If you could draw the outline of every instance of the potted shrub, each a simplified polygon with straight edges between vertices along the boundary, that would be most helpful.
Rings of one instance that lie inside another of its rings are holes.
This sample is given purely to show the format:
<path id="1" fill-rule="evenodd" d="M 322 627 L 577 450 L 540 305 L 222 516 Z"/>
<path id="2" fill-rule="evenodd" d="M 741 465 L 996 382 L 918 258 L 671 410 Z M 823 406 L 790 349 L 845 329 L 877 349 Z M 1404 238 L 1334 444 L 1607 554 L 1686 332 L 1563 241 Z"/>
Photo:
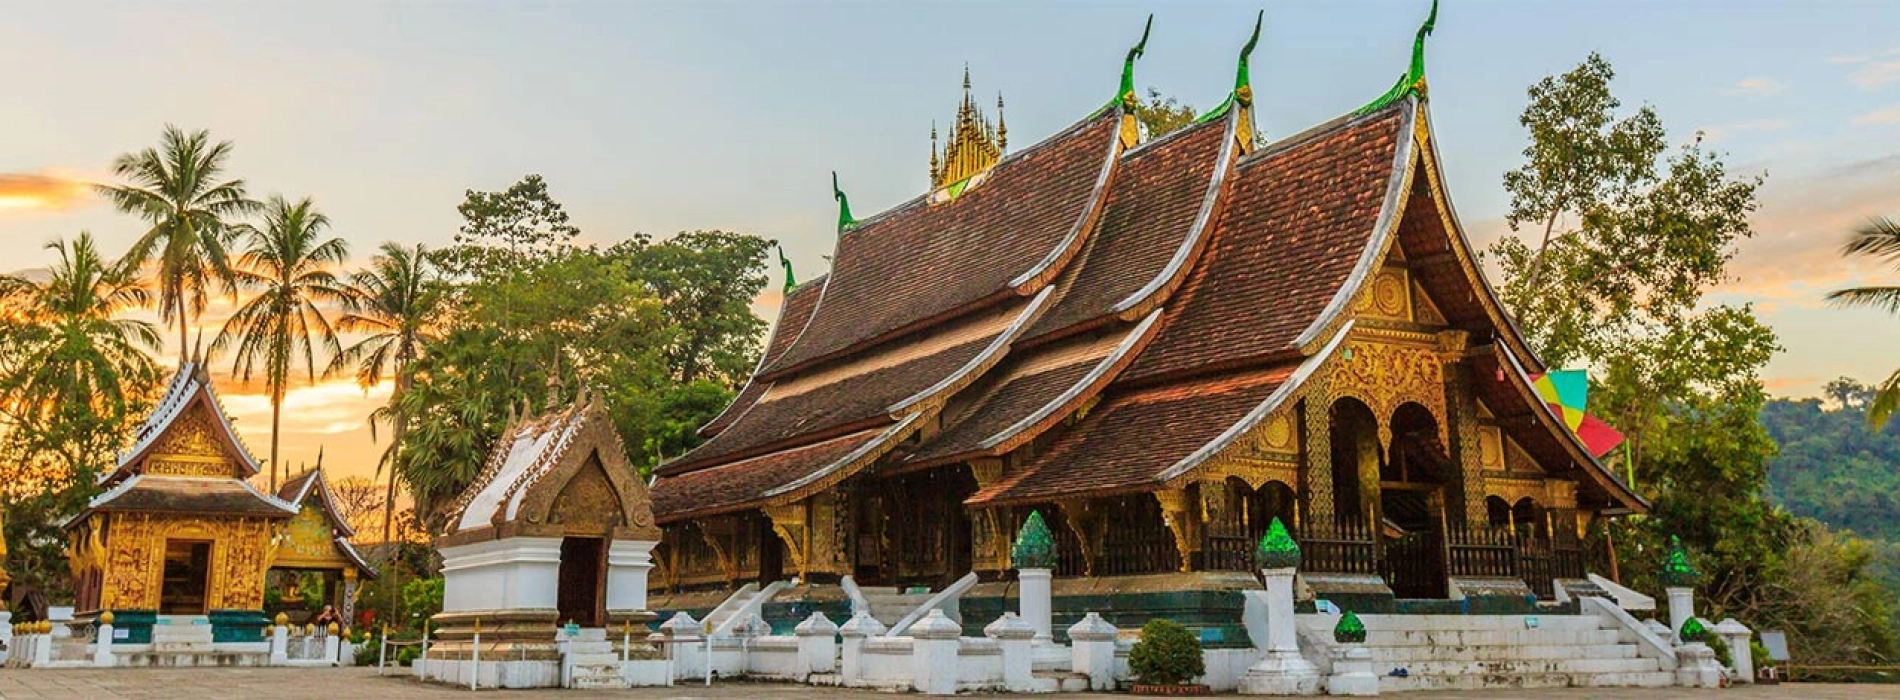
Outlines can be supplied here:
<path id="1" fill-rule="evenodd" d="M 1133 693 L 1147 695 L 1207 695 L 1210 691 L 1207 685 L 1191 683 L 1206 672 L 1199 638 L 1183 626 L 1170 620 L 1157 618 L 1149 622 L 1142 628 L 1140 640 L 1131 649 L 1129 657 L 1130 669 L 1137 679 L 1132 688 Z"/>

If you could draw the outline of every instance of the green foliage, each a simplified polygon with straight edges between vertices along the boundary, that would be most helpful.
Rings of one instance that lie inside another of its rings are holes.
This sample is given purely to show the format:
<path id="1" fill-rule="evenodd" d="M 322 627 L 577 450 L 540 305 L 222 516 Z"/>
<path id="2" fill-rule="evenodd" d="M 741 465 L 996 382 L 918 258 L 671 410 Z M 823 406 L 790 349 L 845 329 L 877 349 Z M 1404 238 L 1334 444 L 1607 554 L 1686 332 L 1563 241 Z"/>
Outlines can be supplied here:
<path id="1" fill-rule="evenodd" d="M 642 234 L 607 248 L 573 246 L 561 207 L 546 195 L 545 184 L 532 176 L 508 193 L 472 193 L 464 206 L 466 242 L 444 253 L 446 265 L 463 265 L 439 340 L 427 343 L 413 366 L 413 386 L 393 401 L 391 414 L 405 425 L 396 472 L 415 500 L 422 522 L 434 533 L 442 530 L 445 507 L 471 482 L 510 414 L 537 413 L 550 404 L 571 401 L 581 387 L 601 395 L 635 465 L 644 470 L 697 444 L 696 430 L 719 413 L 756 362 L 765 323 L 751 314 L 749 304 L 765 286 L 769 240 L 726 232 L 695 231 L 657 242 Z"/>
<path id="2" fill-rule="evenodd" d="M 1155 618 L 1143 626 L 1140 638 L 1129 651 L 1130 671 L 1143 683 L 1162 685 L 1186 684 L 1206 672 L 1199 638 L 1180 624 L 1164 618 Z"/>
<path id="3" fill-rule="evenodd" d="M 1843 256 L 1869 258 L 1893 268 L 1900 268 L 1900 223 L 1883 217 L 1874 219 L 1857 229 L 1842 249 Z M 1890 314 L 1900 313 L 1900 287 L 1888 285 L 1850 287 L 1827 294 L 1828 302 L 1845 307 L 1863 307 L 1883 310 Z M 1870 400 L 1867 412 L 1868 423 L 1878 430 L 1900 406 L 1900 369 L 1881 382 Z"/>
<path id="4" fill-rule="evenodd" d="M 1147 95 L 1147 99 L 1136 112 L 1136 119 L 1146 131 L 1148 138 L 1152 139 L 1193 124 L 1198 113 L 1192 105 L 1172 97 L 1166 97 L 1157 88 L 1149 87 Z"/>
<path id="5" fill-rule="evenodd" d="M 1609 87 L 1615 73 L 1601 56 L 1592 55 L 1575 69 L 1532 85 L 1521 121 L 1531 135 L 1523 166 L 1503 177 L 1513 202 L 1506 220 L 1520 236 L 1506 236 L 1486 252 L 1504 273 L 1499 292 L 1540 357 L 1551 367 L 1589 367 L 1593 375 L 1591 410 L 1624 433 L 1629 441 L 1606 461 L 1634 472 L 1636 488 L 1654 505 L 1651 517 L 1612 523 L 1626 584 L 1652 592 L 1662 587 L 1668 536 L 1678 535 L 1703 577 L 1698 593 L 1712 617 L 1736 617 L 1760 629 L 1788 629 L 1792 646 L 1832 658 L 1870 659 L 1892 645 L 1885 604 L 1853 543 L 1773 506 L 1762 496 L 1777 447 L 1761 420 L 1767 400 L 1760 381 L 1760 370 L 1780 347 L 1749 306 L 1714 305 L 1703 295 L 1727 278 L 1726 265 L 1739 241 L 1754 235 L 1749 224 L 1761 178 L 1730 176 L 1720 156 L 1695 141 L 1670 153 L 1660 118 L 1648 107 L 1624 115 Z"/>
<path id="6" fill-rule="evenodd" d="M 364 634 L 365 640 L 356 646 L 354 653 L 354 664 L 359 667 L 370 667 L 375 666 L 382 652 L 380 635 L 370 634 Z"/>
<path id="7" fill-rule="evenodd" d="M 444 579 L 437 577 L 407 581 L 402 588 L 403 611 L 409 622 L 407 626 L 412 629 L 419 628 L 425 621 L 442 612 L 444 593 Z"/>

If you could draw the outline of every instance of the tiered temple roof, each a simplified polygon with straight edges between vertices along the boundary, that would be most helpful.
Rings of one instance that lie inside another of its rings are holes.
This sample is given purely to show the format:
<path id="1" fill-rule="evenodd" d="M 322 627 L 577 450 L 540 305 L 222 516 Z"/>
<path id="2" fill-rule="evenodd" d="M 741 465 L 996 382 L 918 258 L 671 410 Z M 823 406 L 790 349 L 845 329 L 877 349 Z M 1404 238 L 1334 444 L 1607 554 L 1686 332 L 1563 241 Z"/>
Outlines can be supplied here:
<path id="1" fill-rule="evenodd" d="M 1642 510 L 1648 506 L 1612 476 L 1528 391 L 1527 374 L 1542 371 L 1478 271 L 1442 186 L 1426 104 L 1421 53 L 1427 24 L 1416 45 L 1412 71 L 1371 106 L 1257 148 L 1245 52 L 1228 102 L 1187 128 L 1136 145 L 1130 95 L 1022 152 L 1008 154 L 955 197 L 924 195 L 841 232 L 830 276 L 789 293 L 759 369 L 728 411 L 702 429 L 706 444 L 659 468 L 653 496 L 660 523 L 793 502 L 858 472 L 889 473 L 1001 455 L 1037 439 L 1039 448 L 1013 455 L 1008 469 L 965 501 L 974 506 L 1156 489 L 1237 440 L 1337 355 L 1381 261 L 1403 255 L 1449 327 L 1481 340 L 1471 352 L 1502 378 L 1477 389 L 1485 401 L 1537 426 L 1525 449 L 1586 475 L 1579 498 L 1596 508 Z"/>
<path id="2" fill-rule="evenodd" d="M 280 549 L 279 560 L 291 560 L 302 554 L 320 560 L 331 554 L 346 561 L 369 578 L 376 578 L 376 571 L 348 540 L 355 534 L 354 529 L 343 517 L 323 469 L 319 466 L 292 477 L 280 485 L 276 498 L 300 509 L 299 519 L 310 518 L 307 532 L 298 531 L 302 524 L 295 520 L 285 541 L 287 552 Z M 327 540 L 328 551 L 318 552 L 315 546 L 319 538 Z M 308 551 L 298 551 L 298 544 Z"/>
<path id="3" fill-rule="evenodd" d="M 296 506 L 258 491 L 246 480 L 260 472 L 260 466 L 237 435 L 213 389 L 212 382 L 203 362 L 187 362 L 178 370 L 152 412 L 136 431 L 134 445 L 120 454 L 115 468 L 101 476 L 98 482 L 105 490 L 68 524 L 77 524 L 96 512 L 129 512 L 255 516 L 289 518 L 297 512 Z"/>

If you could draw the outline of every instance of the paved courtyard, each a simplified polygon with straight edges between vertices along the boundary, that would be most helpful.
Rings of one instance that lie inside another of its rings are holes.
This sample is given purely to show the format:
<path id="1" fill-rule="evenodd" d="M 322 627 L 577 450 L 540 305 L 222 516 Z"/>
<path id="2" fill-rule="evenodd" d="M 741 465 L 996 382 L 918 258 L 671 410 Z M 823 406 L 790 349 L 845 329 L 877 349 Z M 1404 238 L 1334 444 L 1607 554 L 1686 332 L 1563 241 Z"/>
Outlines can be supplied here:
<path id="1" fill-rule="evenodd" d="M 126 669 L 110 671 L 86 670 L 0 670 L 0 698 L 83 698 L 90 699 L 121 698 L 268 698 L 307 699 L 445 698 L 468 697 L 467 691 L 423 684 L 404 676 L 377 677 L 374 669 Z M 1665 700 L 1677 698 L 1744 700 L 1752 698 L 1800 698 L 1804 700 L 1845 700 L 1851 698 L 1900 698 L 1900 686 L 1809 685 L 1803 684 L 1714 691 L 1613 689 L 1577 689 L 1403 694 L 1406 700 L 1477 697 L 1494 700 L 1614 697 L 1618 700 Z M 613 692 L 550 691 L 482 691 L 482 698 L 634 698 L 658 700 L 669 698 L 725 698 L 753 700 L 818 697 L 890 698 L 892 694 L 817 688 L 785 684 L 727 682 L 708 687 L 688 686 Z M 1066 695 L 1070 697 L 1110 697 L 1102 695 Z"/>

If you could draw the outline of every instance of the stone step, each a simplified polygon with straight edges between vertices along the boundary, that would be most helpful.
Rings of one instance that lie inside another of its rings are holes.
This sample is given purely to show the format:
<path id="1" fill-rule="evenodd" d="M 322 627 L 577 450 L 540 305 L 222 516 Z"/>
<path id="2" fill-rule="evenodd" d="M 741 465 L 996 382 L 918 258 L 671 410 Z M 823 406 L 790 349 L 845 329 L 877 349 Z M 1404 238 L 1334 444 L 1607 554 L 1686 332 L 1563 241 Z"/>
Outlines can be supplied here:
<path id="1" fill-rule="evenodd" d="M 568 654 L 582 654 L 611 652 L 614 647 L 613 642 L 601 641 L 593 641 L 591 642 L 569 642 L 567 648 Z"/>
<path id="2" fill-rule="evenodd" d="M 1414 646 L 1582 646 L 1616 644 L 1624 642 L 1616 630 L 1587 630 L 1443 631 L 1397 631 L 1369 630 L 1366 644 L 1373 647 Z"/>
<path id="3" fill-rule="evenodd" d="M 1580 687 L 1668 687 L 1674 684 L 1674 673 L 1659 671 L 1622 673 L 1551 673 L 1470 675 L 1464 674 L 1442 675 L 1412 675 L 1406 678 L 1383 677 L 1379 680 L 1381 693 L 1432 690 L 1469 690 Z"/>
<path id="4" fill-rule="evenodd" d="M 1042 692 L 1085 692 L 1089 690 L 1089 677 L 1085 674 L 1062 671 L 1034 671 L 1031 676 L 1039 681 L 1047 681 L 1052 684 L 1051 690 Z"/>
<path id="5" fill-rule="evenodd" d="M 1545 615 L 1533 616 L 1511 615 L 1404 615 L 1371 614 L 1360 616 L 1368 630 L 1383 631 L 1440 630 L 1500 631 L 1530 629 L 1531 620 L 1535 620 L 1536 630 L 1595 630 L 1602 627 L 1601 619 L 1593 615 Z M 1336 620 L 1330 616 L 1313 616 L 1317 619 Z"/>
<path id="6" fill-rule="evenodd" d="M 610 652 L 602 653 L 574 654 L 570 652 L 568 658 L 571 664 L 577 668 L 584 666 L 612 666 L 617 664 L 619 660 L 618 654 Z"/>
<path id="7" fill-rule="evenodd" d="M 1478 661 L 1534 659 L 1617 659 L 1638 658 L 1640 649 L 1632 644 L 1601 644 L 1597 645 L 1549 645 L 1515 646 L 1498 645 L 1451 647 L 1416 645 L 1401 645 L 1373 647 L 1374 658 L 1387 663 L 1398 664 L 1408 661 Z"/>
<path id="8" fill-rule="evenodd" d="M 1636 658 L 1590 659 L 1538 659 L 1471 661 L 1446 660 L 1412 661 L 1401 663 L 1385 663 L 1375 658 L 1374 669 L 1376 673 L 1388 673 L 1395 668 L 1403 668 L 1412 676 L 1455 676 L 1500 677 L 1533 676 L 1556 674 L 1587 674 L 1652 672 L 1661 670 L 1656 659 Z"/>

